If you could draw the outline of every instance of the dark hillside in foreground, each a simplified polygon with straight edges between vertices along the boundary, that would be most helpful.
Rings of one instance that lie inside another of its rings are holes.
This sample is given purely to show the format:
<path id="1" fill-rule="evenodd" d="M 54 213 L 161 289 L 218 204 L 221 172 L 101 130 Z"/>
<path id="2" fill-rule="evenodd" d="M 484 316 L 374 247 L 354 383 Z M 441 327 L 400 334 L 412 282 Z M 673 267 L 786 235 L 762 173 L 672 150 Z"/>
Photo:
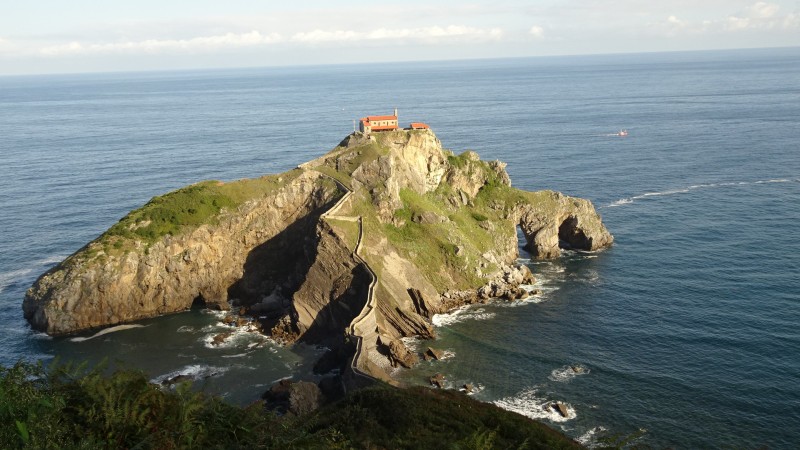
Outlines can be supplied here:
<path id="1" fill-rule="evenodd" d="M 490 449 L 494 448 L 561 449 L 582 447 L 558 432 L 524 417 L 451 391 L 436 391 L 424 388 L 396 389 L 384 385 L 352 392 L 340 401 L 329 404 L 309 416 L 280 418 L 265 410 L 260 402 L 243 409 L 225 403 L 220 399 L 193 392 L 187 383 L 172 391 L 151 384 L 140 371 L 118 371 L 109 376 L 102 375 L 100 369 L 86 371 L 62 366 L 45 370 L 38 366 L 21 363 L 11 368 L 0 368 L 0 448 L 157 448 L 162 449 L 203 448 L 348 449 L 352 448 L 385 449 Z"/>
<path id="2" fill-rule="evenodd" d="M 585 448 L 555 430 L 518 414 L 504 410 L 494 405 L 480 402 L 456 391 L 435 390 L 422 387 L 400 389 L 383 386 L 378 386 L 353 392 L 341 401 L 321 410 L 306 421 L 305 428 L 312 432 L 334 429 L 340 431 L 355 448 L 424 449 L 443 449 L 449 444 L 454 448 L 464 449 L 491 448 L 560 449 Z"/>

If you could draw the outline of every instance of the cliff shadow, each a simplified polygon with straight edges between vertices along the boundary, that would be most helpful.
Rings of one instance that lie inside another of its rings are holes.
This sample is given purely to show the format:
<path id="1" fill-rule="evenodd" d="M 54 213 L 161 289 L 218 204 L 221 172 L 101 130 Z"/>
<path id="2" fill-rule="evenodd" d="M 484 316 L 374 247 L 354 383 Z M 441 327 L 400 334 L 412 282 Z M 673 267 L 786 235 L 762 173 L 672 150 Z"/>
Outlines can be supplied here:
<path id="1" fill-rule="evenodd" d="M 274 297 L 284 299 L 284 303 L 291 303 L 291 296 L 305 280 L 305 276 L 315 259 L 316 224 L 319 220 L 320 212 L 328 208 L 321 208 L 315 212 L 295 221 L 273 237 L 255 247 L 248 255 L 244 264 L 242 277 L 228 288 L 228 296 L 236 305 L 249 306 L 256 304 L 272 294 L 279 294 Z M 290 304 L 282 304 L 281 308 L 285 310 Z"/>
<path id="2" fill-rule="evenodd" d="M 328 302 L 318 313 L 309 327 L 303 334 L 300 341 L 310 344 L 321 344 L 336 349 L 344 343 L 342 331 L 348 328 L 354 319 L 359 315 L 366 304 L 371 276 L 362 264 L 358 264 L 349 272 L 349 276 L 340 278 L 337 282 L 340 286 L 334 286 Z"/>

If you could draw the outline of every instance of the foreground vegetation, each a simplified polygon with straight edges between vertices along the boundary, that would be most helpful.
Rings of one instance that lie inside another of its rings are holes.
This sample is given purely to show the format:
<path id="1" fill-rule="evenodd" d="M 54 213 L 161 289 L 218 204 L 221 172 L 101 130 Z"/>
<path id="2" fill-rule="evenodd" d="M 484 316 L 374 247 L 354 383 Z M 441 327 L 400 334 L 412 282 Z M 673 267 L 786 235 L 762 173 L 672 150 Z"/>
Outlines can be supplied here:
<path id="1" fill-rule="evenodd" d="M 467 449 L 518 448 L 534 449 L 581 448 L 577 444 L 552 429 L 523 417 L 471 399 L 460 393 L 417 388 L 403 390 L 382 386 L 356 391 L 308 416 L 282 418 L 264 410 L 260 402 L 244 408 L 229 405 L 218 398 L 193 391 L 188 383 L 171 390 L 151 384 L 142 372 L 123 370 L 105 376 L 102 369 L 87 370 L 80 368 L 53 365 L 46 369 L 39 365 L 20 363 L 10 368 L 0 368 L 0 448 L 68 449 L 125 448 L 215 448 L 336 449 L 367 448 L 414 449 L 437 448 Z"/>

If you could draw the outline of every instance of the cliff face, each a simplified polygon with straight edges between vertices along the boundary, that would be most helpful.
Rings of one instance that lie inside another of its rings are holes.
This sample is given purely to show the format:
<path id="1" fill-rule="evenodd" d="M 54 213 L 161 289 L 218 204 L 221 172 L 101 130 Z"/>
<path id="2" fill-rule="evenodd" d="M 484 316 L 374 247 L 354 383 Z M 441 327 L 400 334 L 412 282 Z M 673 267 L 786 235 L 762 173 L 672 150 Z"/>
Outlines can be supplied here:
<path id="1" fill-rule="evenodd" d="M 422 130 L 350 135 L 330 152 L 285 174 L 254 180 L 197 185 L 154 199 L 39 279 L 27 293 L 22 309 L 33 327 L 57 335 L 184 310 L 198 301 L 225 309 L 230 300 L 257 319 L 279 340 L 319 342 L 334 348 L 343 346 L 345 333 L 358 343 L 354 367 L 364 373 L 384 379 L 388 365 L 411 365 L 415 360 L 399 339 L 408 336 L 435 337 L 429 317 L 460 304 L 493 296 L 516 298 L 525 293 L 517 285 L 531 280 L 528 269 L 512 267 L 517 257 L 517 227 L 521 227 L 534 258 L 558 257 L 561 246 L 593 251 L 611 245 L 612 239 L 590 202 L 549 191 L 528 193 L 513 188 L 503 162 L 482 162 L 474 151 L 458 155 L 443 149 L 433 132 Z"/>

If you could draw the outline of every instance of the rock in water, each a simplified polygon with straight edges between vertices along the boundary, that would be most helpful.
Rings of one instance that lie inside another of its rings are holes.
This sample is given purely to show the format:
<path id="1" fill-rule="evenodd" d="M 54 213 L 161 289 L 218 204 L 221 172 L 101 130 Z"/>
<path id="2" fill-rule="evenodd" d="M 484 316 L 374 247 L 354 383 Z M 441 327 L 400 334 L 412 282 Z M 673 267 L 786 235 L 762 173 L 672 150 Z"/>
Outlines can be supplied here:
<path id="1" fill-rule="evenodd" d="M 438 388 L 443 388 L 445 379 L 444 375 L 440 373 L 435 374 L 429 378 L 430 384 Z"/>
<path id="2" fill-rule="evenodd" d="M 561 416 L 566 418 L 568 415 L 568 411 L 566 407 L 567 406 L 560 402 L 557 402 L 553 404 L 553 409 L 561 415 Z"/>
<path id="3" fill-rule="evenodd" d="M 441 360 L 443 356 L 443 352 L 430 347 L 428 347 L 427 350 L 424 355 L 425 359 L 428 360 L 432 359 L 433 360 Z"/>

